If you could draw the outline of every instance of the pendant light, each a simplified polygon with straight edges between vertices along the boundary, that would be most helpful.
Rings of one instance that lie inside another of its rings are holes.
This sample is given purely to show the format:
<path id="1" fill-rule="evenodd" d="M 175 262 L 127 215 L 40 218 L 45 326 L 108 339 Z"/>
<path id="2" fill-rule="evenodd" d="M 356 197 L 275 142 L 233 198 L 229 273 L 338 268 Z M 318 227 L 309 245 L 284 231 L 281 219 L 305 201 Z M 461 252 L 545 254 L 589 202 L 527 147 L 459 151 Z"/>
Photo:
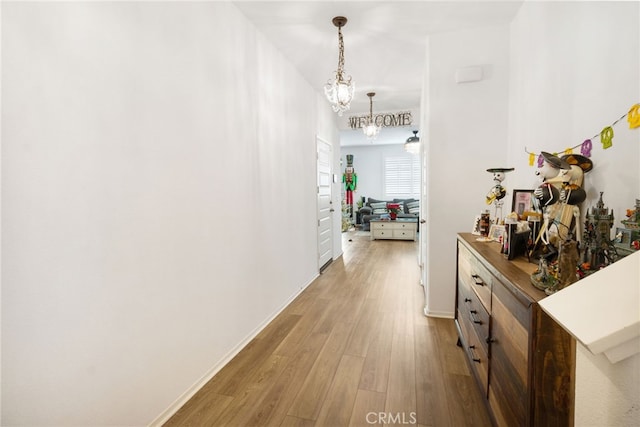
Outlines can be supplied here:
<path id="1" fill-rule="evenodd" d="M 344 67 L 344 44 L 341 29 L 348 22 L 346 17 L 339 16 L 333 18 L 332 22 L 338 29 L 339 50 L 338 67 L 335 73 L 335 78 L 328 81 L 324 88 L 325 94 L 332 105 L 333 110 L 340 116 L 350 108 L 350 104 L 353 98 L 355 86 L 352 80 L 351 76 L 345 76 Z"/>
<path id="2" fill-rule="evenodd" d="M 371 92 L 366 94 L 370 100 L 370 109 L 369 116 L 367 120 L 367 124 L 363 127 L 363 131 L 369 140 L 375 139 L 379 133 L 381 128 L 380 126 L 376 126 L 375 122 L 373 118 L 372 107 L 372 100 L 374 95 L 375 97 L 375 92 Z"/>
<path id="3" fill-rule="evenodd" d="M 404 146 L 405 151 L 406 151 L 412 154 L 419 154 L 420 152 L 420 141 L 419 137 L 417 137 L 418 130 L 414 130 L 413 133 L 414 135 L 408 138 L 405 143 Z"/>

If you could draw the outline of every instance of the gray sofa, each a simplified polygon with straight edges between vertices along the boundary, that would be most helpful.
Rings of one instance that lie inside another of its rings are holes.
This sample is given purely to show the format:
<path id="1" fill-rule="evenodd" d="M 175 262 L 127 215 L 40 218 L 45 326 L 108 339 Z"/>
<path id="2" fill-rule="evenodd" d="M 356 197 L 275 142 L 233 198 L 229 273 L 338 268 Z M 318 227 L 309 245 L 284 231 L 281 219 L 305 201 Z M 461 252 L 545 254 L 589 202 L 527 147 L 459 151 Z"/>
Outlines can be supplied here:
<path id="1" fill-rule="evenodd" d="M 381 200 L 370 198 L 368 198 L 366 202 L 359 210 L 361 216 L 362 230 L 366 231 L 370 230 L 370 219 L 379 219 L 381 215 L 388 213 L 386 206 L 387 203 L 396 203 L 401 204 L 402 211 L 397 214 L 398 218 L 419 218 L 419 201 L 415 199 L 405 199 Z"/>

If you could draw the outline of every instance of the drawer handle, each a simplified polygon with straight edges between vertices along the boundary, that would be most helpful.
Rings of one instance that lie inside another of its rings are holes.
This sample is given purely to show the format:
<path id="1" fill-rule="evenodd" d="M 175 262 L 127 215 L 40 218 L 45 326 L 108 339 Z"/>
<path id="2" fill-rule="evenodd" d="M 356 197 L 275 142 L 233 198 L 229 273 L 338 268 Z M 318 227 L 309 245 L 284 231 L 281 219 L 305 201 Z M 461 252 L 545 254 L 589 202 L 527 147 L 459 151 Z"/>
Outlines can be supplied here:
<path id="1" fill-rule="evenodd" d="M 477 358 L 474 353 L 475 346 L 474 345 L 470 345 L 469 348 L 471 356 L 473 362 L 480 363 L 481 363 L 481 359 Z"/>
<path id="2" fill-rule="evenodd" d="M 475 274 L 474 274 L 471 276 L 474 281 L 474 284 L 480 286 L 484 286 L 484 283 L 481 277 Z"/>
<path id="3" fill-rule="evenodd" d="M 476 319 L 474 315 L 477 314 L 477 310 L 470 310 L 470 316 L 473 322 L 473 323 L 477 324 L 482 325 L 482 321 L 477 319 Z"/>
<path id="4" fill-rule="evenodd" d="M 465 303 L 473 301 L 469 298 L 465 298 L 464 301 Z"/>

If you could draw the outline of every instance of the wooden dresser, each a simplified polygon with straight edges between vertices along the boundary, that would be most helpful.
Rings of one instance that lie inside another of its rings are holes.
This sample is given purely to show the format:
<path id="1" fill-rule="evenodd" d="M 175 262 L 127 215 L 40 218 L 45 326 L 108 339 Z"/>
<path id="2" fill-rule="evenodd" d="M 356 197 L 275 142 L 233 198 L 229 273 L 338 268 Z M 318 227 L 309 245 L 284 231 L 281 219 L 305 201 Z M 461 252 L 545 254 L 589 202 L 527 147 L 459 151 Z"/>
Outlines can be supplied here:
<path id="1" fill-rule="evenodd" d="M 457 269 L 456 318 L 460 345 L 464 348 L 472 371 L 485 398 L 494 422 L 498 426 L 572 426 L 574 418 L 575 350 L 575 340 L 540 309 L 538 302 L 547 296 L 530 284 L 529 276 L 537 267 L 523 259 L 508 260 L 499 252 L 500 244 L 493 242 L 478 242 L 476 236 L 469 233 L 459 233 L 457 241 Z"/>

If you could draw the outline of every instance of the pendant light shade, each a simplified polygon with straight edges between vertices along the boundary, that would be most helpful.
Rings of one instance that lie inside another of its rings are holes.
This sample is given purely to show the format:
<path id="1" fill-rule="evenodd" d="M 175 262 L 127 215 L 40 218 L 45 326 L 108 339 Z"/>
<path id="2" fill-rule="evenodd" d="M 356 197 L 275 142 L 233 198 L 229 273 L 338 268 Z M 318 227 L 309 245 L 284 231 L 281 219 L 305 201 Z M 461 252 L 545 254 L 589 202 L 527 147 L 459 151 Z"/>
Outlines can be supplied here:
<path id="1" fill-rule="evenodd" d="M 417 137 L 418 130 L 414 130 L 413 133 L 414 135 L 408 138 L 405 143 L 404 145 L 405 151 L 406 151 L 413 154 L 419 154 L 420 152 L 420 141 L 419 137 Z"/>
<path id="2" fill-rule="evenodd" d="M 355 86 L 352 80 L 351 76 L 346 76 L 344 70 L 344 44 L 341 29 L 347 22 L 347 18 L 340 16 L 333 18 L 332 22 L 338 29 L 339 52 L 338 67 L 335 73 L 335 78 L 329 80 L 324 88 L 325 94 L 332 106 L 333 110 L 341 117 L 343 112 L 349 110 L 354 94 Z"/>
<path id="3" fill-rule="evenodd" d="M 375 97 L 375 92 L 371 92 L 366 94 L 370 100 L 370 111 L 369 116 L 367 120 L 367 124 L 363 127 L 363 131 L 366 136 L 370 141 L 376 138 L 380 131 L 381 127 L 376 125 L 373 118 L 372 107 L 372 100 L 374 95 Z"/>

